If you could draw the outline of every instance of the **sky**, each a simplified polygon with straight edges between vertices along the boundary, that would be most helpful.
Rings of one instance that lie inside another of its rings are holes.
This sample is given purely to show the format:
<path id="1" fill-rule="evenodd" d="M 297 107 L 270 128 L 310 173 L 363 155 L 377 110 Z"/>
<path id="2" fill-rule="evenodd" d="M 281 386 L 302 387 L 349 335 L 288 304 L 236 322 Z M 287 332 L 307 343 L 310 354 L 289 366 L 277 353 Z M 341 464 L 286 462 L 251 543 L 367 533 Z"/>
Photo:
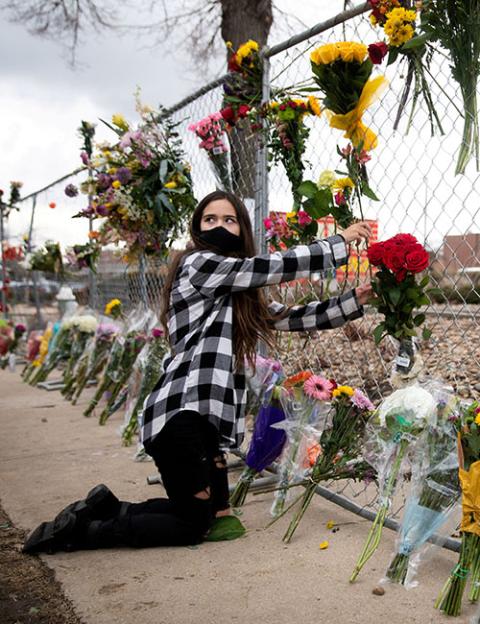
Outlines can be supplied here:
<path id="1" fill-rule="evenodd" d="M 127 119 L 135 119 L 134 92 L 140 87 L 142 101 L 153 106 L 174 104 L 210 80 L 225 73 L 223 49 L 219 48 L 208 68 L 193 68 L 187 49 L 178 42 L 182 40 L 181 32 L 177 40 L 168 39 L 162 46 L 151 48 L 151 40 L 131 32 L 123 35 L 111 31 L 85 33 L 77 51 L 78 66 L 73 70 L 69 65 L 67 52 L 61 44 L 29 34 L 22 25 L 8 22 L 6 12 L 0 12 L 0 57 L 4 60 L 0 67 L 0 81 L 2 93 L 0 100 L 0 187 L 7 192 L 10 180 L 23 181 L 22 196 L 27 195 L 75 169 L 81 164 L 78 157 L 80 142 L 76 131 L 82 119 L 97 122 L 97 139 L 111 139 L 110 131 L 103 127 L 99 119 L 109 120 L 114 113 L 123 113 Z M 74 200 L 67 203 L 58 188 L 39 196 L 36 209 L 36 235 L 38 239 L 60 238 L 67 244 L 78 242 L 79 236 L 86 236 L 87 228 L 86 220 L 69 221 L 80 204 Z M 282 10 L 295 10 L 295 14 L 307 24 L 314 24 L 330 16 L 335 4 L 341 11 L 344 0 L 334 0 L 322 8 L 317 0 L 307 0 L 301 5 L 291 0 L 276 0 Z M 20 214 L 12 213 L 9 223 L 9 234 L 17 237 L 28 229 L 31 207 L 24 204 Z M 132 0 L 132 8 L 123 13 L 127 22 L 146 21 L 145 13 L 136 14 L 146 3 Z M 270 43 L 285 39 L 285 30 L 273 28 Z M 48 206 L 53 200 L 57 205 L 53 212 Z"/>
<path id="2" fill-rule="evenodd" d="M 23 181 L 22 195 L 27 195 L 78 167 L 80 142 L 77 129 L 82 119 L 97 123 L 97 139 L 111 139 L 111 133 L 99 120 L 109 120 L 114 113 L 123 113 L 127 119 L 136 120 L 134 93 L 140 87 L 142 101 L 153 106 L 171 106 L 209 81 L 224 73 L 224 50 L 220 45 L 208 67 L 194 67 L 187 48 L 182 45 L 182 34 L 154 48 L 147 37 L 140 38 L 131 32 L 121 36 L 113 31 L 85 33 L 77 53 L 78 66 L 72 70 L 65 50 L 59 43 L 30 35 L 22 25 L 9 23 L 4 12 L 0 12 L 0 82 L 2 93 L 0 100 L 0 187 L 7 191 L 10 179 Z M 392 122 L 402 85 L 400 76 L 390 76 L 391 84 L 378 109 L 366 115 L 382 132 L 382 141 L 373 157 L 372 176 L 383 202 L 367 206 L 367 216 L 379 218 L 384 234 L 392 234 L 399 230 L 411 231 L 434 247 L 439 245 L 447 232 L 480 231 L 480 202 L 477 194 L 470 191 L 479 185 L 476 173 L 462 180 L 453 177 L 451 164 L 460 140 L 461 127 L 452 117 L 452 107 L 447 112 L 448 131 L 445 139 L 431 138 L 423 129 L 420 143 L 417 134 L 392 133 Z M 63 184 L 39 195 L 36 208 L 34 240 L 37 244 L 47 239 L 60 240 L 64 246 L 86 241 L 87 219 L 70 219 L 85 204 L 85 197 L 69 200 L 63 194 Z M 310 27 L 341 12 L 344 0 L 277 0 L 278 7 L 293 14 Z M 313 128 L 307 155 L 313 177 L 323 169 L 333 167 L 329 161 L 340 136 L 323 124 L 321 132 Z M 308 49 L 304 46 L 302 64 L 294 58 L 296 49 L 272 59 L 272 74 L 278 84 L 294 83 L 308 72 Z M 270 176 L 270 208 L 288 210 L 285 204 L 285 175 L 275 169 Z M 23 202 L 20 213 L 12 213 L 7 228 L 13 240 L 28 230 L 32 203 Z M 147 4 L 139 0 L 131 0 L 132 7 L 124 13 L 127 21 L 144 20 L 145 15 L 136 12 Z M 286 31 L 277 24 L 271 31 L 270 45 L 286 38 Z M 448 91 L 448 67 L 439 56 L 445 82 L 444 89 Z M 190 159 L 200 158 L 198 147 L 192 139 Z M 417 112 L 414 123 L 421 127 L 426 120 Z M 52 201 L 57 205 L 53 210 L 47 207 Z M 366 34 L 372 40 L 371 28 Z M 303 29 L 296 25 L 295 33 Z"/>

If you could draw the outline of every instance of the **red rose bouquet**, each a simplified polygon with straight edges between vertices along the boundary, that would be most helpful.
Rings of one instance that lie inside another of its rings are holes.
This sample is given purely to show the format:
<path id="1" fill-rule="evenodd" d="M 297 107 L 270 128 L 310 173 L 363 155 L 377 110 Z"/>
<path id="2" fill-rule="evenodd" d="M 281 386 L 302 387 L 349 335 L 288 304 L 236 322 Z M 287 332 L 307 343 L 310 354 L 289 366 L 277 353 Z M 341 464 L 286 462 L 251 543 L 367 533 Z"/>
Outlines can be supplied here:
<path id="1" fill-rule="evenodd" d="M 369 262 L 379 268 L 372 282 L 373 290 L 377 298 L 371 302 L 385 318 L 375 329 L 373 333 L 377 344 L 388 334 L 400 342 L 399 354 L 395 364 L 395 372 L 413 377 L 419 372 L 419 363 L 414 369 L 416 349 L 413 340 L 417 335 L 417 330 L 425 321 L 425 313 L 415 313 L 421 306 L 428 305 L 430 301 L 425 290 L 430 278 L 425 275 L 418 283 L 416 275 L 427 269 L 429 262 L 429 254 L 413 235 L 407 234 L 399 234 L 385 241 L 372 244 L 367 251 Z M 431 333 L 428 329 L 423 328 L 423 338 L 427 339 Z"/>

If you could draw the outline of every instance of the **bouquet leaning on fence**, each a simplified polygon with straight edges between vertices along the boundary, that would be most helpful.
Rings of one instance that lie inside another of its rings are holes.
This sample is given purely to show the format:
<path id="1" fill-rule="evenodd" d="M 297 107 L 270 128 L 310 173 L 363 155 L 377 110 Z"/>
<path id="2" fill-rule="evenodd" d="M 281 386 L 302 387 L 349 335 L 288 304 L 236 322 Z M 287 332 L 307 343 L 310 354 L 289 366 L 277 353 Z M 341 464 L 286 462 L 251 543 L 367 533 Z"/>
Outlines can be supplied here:
<path id="1" fill-rule="evenodd" d="M 137 435 L 139 424 L 139 415 L 142 411 L 144 402 L 147 397 L 152 391 L 159 380 L 162 370 L 163 359 L 168 350 L 168 343 L 165 339 L 163 330 L 159 328 L 154 328 L 151 332 L 150 338 L 148 342 L 143 348 L 135 363 L 139 365 L 141 369 L 141 378 L 139 386 L 136 390 L 135 395 L 127 397 L 127 406 L 125 414 L 125 424 L 122 431 L 122 440 L 124 445 L 128 446 L 132 443 L 134 435 Z"/>
<path id="2" fill-rule="evenodd" d="M 385 241 L 372 244 L 367 251 L 369 262 L 378 269 L 372 281 L 372 287 L 376 297 L 371 303 L 385 319 L 375 328 L 373 335 L 377 344 L 388 334 L 398 341 L 398 352 L 391 380 L 393 386 L 398 387 L 410 383 L 421 373 L 423 363 L 414 340 L 420 327 L 424 324 L 426 317 L 424 313 L 414 313 L 419 308 L 430 303 L 427 293 L 435 292 L 435 289 L 425 289 L 429 282 L 428 274 L 417 282 L 417 275 L 427 269 L 429 262 L 429 254 L 413 235 L 401 233 Z M 425 327 L 422 333 L 424 339 L 430 338 L 431 332 Z"/>
<path id="3" fill-rule="evenodd" d="M 81 360 L 82 355 L 85 350 L 88 340 L 94 336 L 98 322 L 94 315 L 82 315 L 84 316 L 74 317 L 72 335 L 72 340 L 69 357 L 63 375 L 63 382 L 68 390 L 74 381 L 74 371 L 78 369 L 79 360 Z"/>
<path id="4" fill-rule="evenodd" d="M 312 435 L 318 436 L 324 425 L 330 406 L 329 402 L 333 386 L 332 382 L 309 371 L 302 371 L 298 374 L 288 377 L 283 383 L 283 391 L 280 396 L 282 405 L 286 418 L 280 425 L 286 430 L 288 440 L 281 458 L 279 470 L 279 481 L 271 511 L 272 516 L 276 519 L 284 515 L 288 495 L 292 487 L 302 483 L 305 456 L 308 452 L 304 441 L 311 439 Z"/>
<path id="5" fill-rule="evenodd" d="M 319 443 L 319 450 L 315 462 L 304 483 L 306 489 L 298 498 L 300 505 L 293 517 L 283 538 L 284 542 L 289 543 L 295 532 L 315 493 L 317 485 L 323 481 L 346 479 L 360 480 L 365 478 L 372 479 L 374 473 L 370 465 L 362 457 L 362 444 L 366 424 L 374 408 L 368 397 L 359 390 L 344 385 L 332 388 L 331 401 L 331 409 L 325 426 L 320 436 Z"/>
<path id="6" fill-rule="evenodd" d="M 70 397 L 73 405 L 76 404 L 88 381 L 96 379 L 106 364 L 108 357 L 108 352 L 111 346 L 113 340 L 120 330 L 120 326 L 112 323 L 105 323 L 101 322 L 97 327 L 95 338 L 85 356 L 82 368 L 78 370 L 76 384 L 72 389 Z"/>
<path id="7" fill-rule="evenodd" d="M 380 404 L 376 417 L 367 430 L 365 442 L 365 457 L 377 471 L 379 483 L 379 504 L 377 513 L 371 527 L 364 546 L 349 581 L 354 582 L 362 569 L 375 552 L 380 542 L 384 524 L 395 493 L 404 460 L 408 451 L 414 447 L 425 430 L 434 420 L 436 413 L 436 402 L 431 393 L 418 385 L 413 385 L 395 391 Z"/>
<path id="8" fill-rule="evenodd" d="M 470 599 L 473 603 L 478 600 L 480 592 L 480 403 L 476 401 L 471 404 L 463 405 L 460 411 L 460 416 L 455 422 L 458 438 L 459 477 L 462 497 L 462 518 L 460 526 L 461 538 L 461 545 L 458 563 L 453 569 L 434 606 L 446 614 L 456 616 L 460 614 L 462 600 L 469 574 L 472 573 Z"/>
<path id="9" fill-rule="evenodd" d="M 41 382 L 43 382 L 48 378 L 50 374 L 60 362 L 68 360 L 72 343 L 72 335 L 76 317 L 71 317 L 61 322 L 58 330 L 48 342 L 48 351 L 45 358 L 29 381 L 30 385 L 34 386 Z"/>
<path id="10" fill-rule="evenodd" d="M 420 558 L 422 546 L 445 524 L 454 510 L 460 494 L 458 479 L 458 458 L 456 436 L 454 422 L 458 415 L 458 402 L 449 389 L 443 388 L 439 383 L 438 388 L 432 388 L 437 405 L 437 417 L 426 430 L 426 435 L 418 446 L 412 462 L 412 484 L 407 498 L 396 548 L 397 551 L 387 570 L 386 576 L 390 581 L 409 586 L 416 584 L 413 580 Z"/>

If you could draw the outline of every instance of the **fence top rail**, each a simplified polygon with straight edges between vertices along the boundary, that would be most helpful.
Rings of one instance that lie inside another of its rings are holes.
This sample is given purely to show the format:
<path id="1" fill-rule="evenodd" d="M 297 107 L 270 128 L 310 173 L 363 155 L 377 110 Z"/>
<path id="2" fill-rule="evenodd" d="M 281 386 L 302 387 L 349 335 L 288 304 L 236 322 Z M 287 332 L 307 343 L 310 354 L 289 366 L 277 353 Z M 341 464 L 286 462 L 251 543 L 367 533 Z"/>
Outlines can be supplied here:
<path id="1" fill-rule="evenodd" d="M 270 58 L 314 36 L 332 28 L 370 10 L 370 5 L 366 2 L 362 2 L 362 4 L 342 12 L 331 18 L 323 22 L 317 24 L 311 28 L 300 33 L 278 44 L 271 47 L 267 47 L 262 50 L 263 57 Z"/>
<path id="2" fill-rule="evenodd" d="M 20 198 L 17 203 L 23 202 L 33 197 L 34 197 L 61 182 L 88 169 L 86 166 L 82 166 L 67 174 L 55 180 L 44 187 L 33 192 L 26 196 Z"/>

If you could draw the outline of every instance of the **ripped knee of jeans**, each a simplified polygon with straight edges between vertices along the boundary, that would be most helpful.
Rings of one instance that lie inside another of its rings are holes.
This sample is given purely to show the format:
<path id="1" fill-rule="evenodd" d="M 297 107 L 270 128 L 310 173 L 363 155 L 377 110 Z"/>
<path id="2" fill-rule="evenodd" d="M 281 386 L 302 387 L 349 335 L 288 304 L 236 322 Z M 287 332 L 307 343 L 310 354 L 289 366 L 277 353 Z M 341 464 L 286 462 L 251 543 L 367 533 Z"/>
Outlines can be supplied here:
<path id="1" fill-rule="evenodd" d="M 213 458 L 216 468 L 221 469 L 226 469 L 227 467 L 227 462 L 225 454 L 221 454 Z"/>
<path id="2" fill-rule="evenodd" d="M 204 489 L 206 490 L 202 490 L 194 494 L 194 498 L 197 498 L 203 500 L 209 500 L 211 495 L 210 488 L 211 487 L 208 487 Z"/>

